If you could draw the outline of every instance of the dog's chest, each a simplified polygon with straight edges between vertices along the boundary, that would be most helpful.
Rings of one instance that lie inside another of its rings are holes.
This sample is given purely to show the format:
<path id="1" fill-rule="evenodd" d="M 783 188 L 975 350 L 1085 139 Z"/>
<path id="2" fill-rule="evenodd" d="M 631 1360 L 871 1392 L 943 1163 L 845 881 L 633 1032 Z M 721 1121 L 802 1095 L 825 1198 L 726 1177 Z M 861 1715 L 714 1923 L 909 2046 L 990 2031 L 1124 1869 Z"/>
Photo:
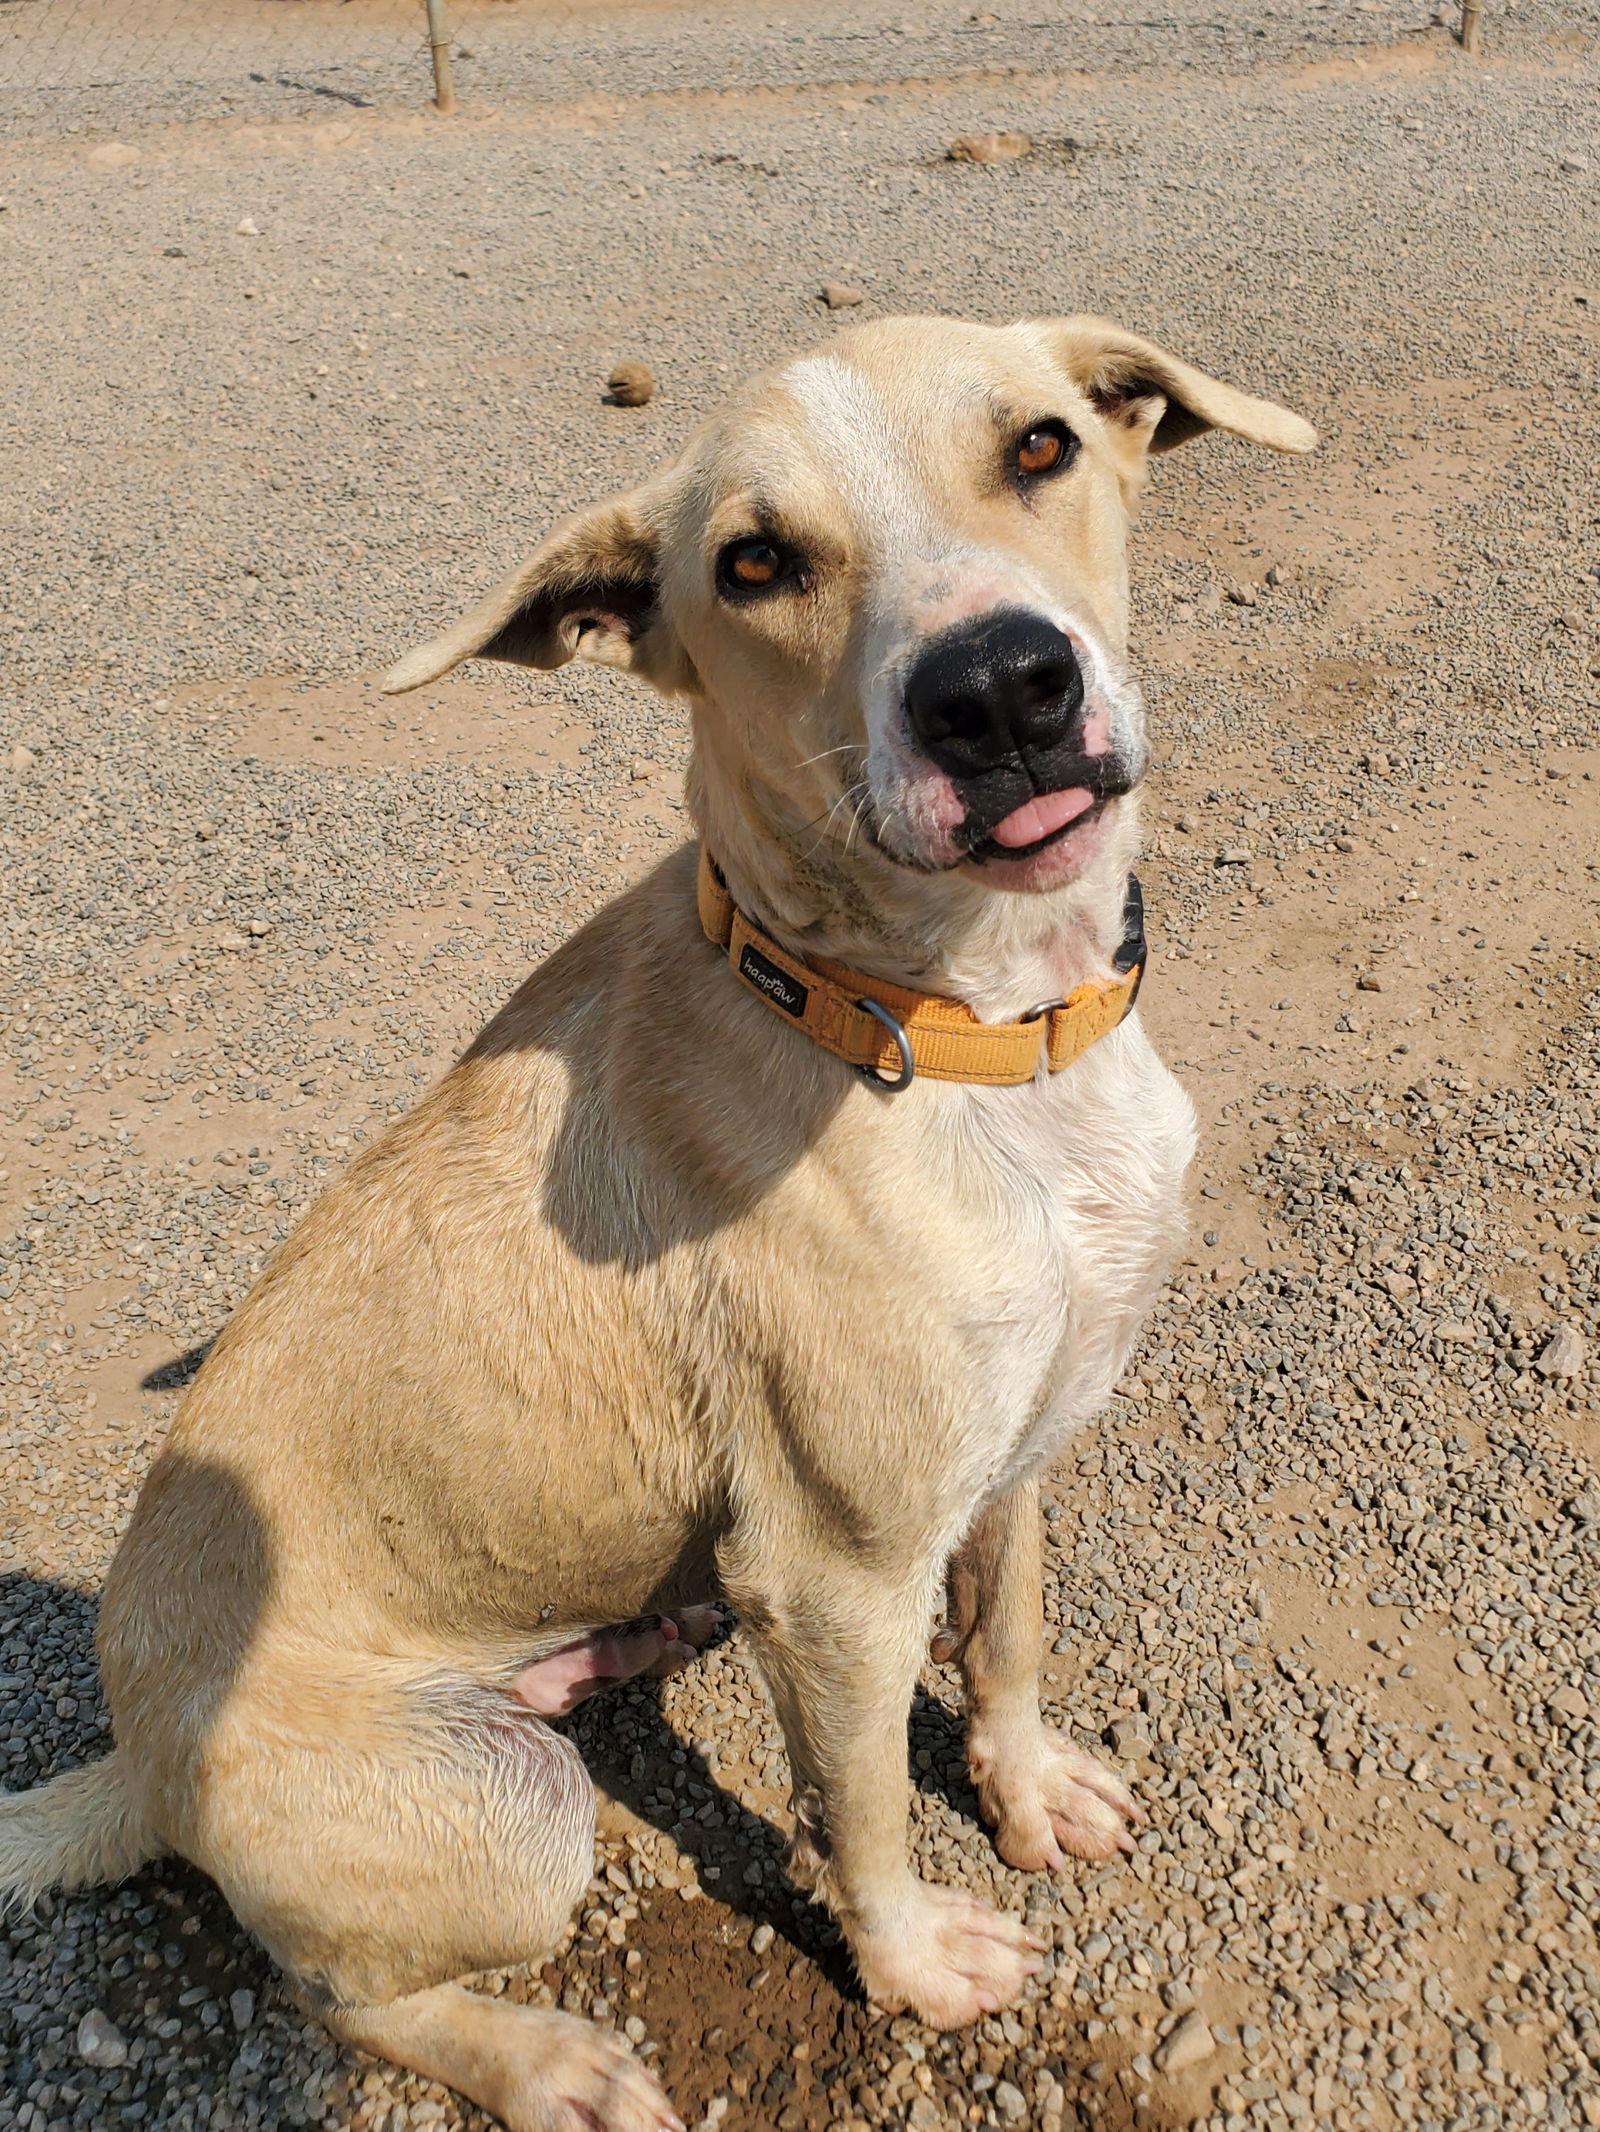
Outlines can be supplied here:
<path id="1" fill-rule="evenodd" d="M 1062 1076 L 1024 1088 L 941 1090 L 954 1100 L 930 1107 L 921 1232 L 945 1258 L 926 1275 L 965 1369 L 967 1426 L 961 1460 L 964 1484 L 980 1496 L 1015 1483 L 1103 1403 L 1170 1254 L 1181 1220 L 1182 1179 L 1192 1145 L 1192 1119 L 1186 1099 L 1140 1035 L 1130 1029 Z"/>

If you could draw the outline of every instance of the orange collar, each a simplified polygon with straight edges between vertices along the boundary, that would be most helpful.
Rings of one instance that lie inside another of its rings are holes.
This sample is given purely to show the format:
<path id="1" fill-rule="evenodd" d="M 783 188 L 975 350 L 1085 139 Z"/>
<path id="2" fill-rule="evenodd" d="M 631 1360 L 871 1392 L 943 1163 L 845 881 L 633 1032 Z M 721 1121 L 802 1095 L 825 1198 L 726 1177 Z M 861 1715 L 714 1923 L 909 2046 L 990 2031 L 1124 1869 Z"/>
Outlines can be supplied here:
<path id="1" fill-rule="evenodd" d="M 961 1002 L 904 989 L 828 961 L 801 962 L 753 924 L 735 904 L 718 867 L 701 846 L 697 888 L 699 917 L 707 938 L 726 953 L 730 967 L 747 988 L 830 1052 L 888 1091 L 904 1089 L 916 1076 L 993 1086 L 1026 1084 L 1035 1078 L 1042 1062 L 1052 1074 L 1073 1063 L 1094 1043 L 1119 1025 L 1134 1005 L 1147 961 L 1141 889 L 1136 878 L 1129 876 L 1123 943 L 1114 959 L 1115 979 L 1079 984 L 1067 998 L 1043 1004 L 1018 1021 L 985 1024 Z"/>

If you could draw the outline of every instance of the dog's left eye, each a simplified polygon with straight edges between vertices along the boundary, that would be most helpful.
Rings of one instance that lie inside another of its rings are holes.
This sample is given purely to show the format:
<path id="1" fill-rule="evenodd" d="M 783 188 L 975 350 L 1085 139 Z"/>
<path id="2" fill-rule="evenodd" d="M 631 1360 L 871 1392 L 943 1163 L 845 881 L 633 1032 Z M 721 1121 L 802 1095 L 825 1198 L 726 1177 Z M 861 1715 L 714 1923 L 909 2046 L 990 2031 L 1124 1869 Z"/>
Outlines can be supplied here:
<path id="1" fill-rule="evenodd" d="M 1018 438 L 1012 453 L 1013 468 L 1019 480 L 1029 482 L 1063 471 L 1076 455 L 1078 440 L 1062 421 L 1051 419 L 1033 425 Z"/>
<path id="2" fill-rule="evenodd" d="M 800 575 L 799 558 L 795 551 L 766 536 L 750 536 L 727 543 L 717 556 L 716 571 L 719 588 L 725 593 L 741 597 L 764 592 Z"/>

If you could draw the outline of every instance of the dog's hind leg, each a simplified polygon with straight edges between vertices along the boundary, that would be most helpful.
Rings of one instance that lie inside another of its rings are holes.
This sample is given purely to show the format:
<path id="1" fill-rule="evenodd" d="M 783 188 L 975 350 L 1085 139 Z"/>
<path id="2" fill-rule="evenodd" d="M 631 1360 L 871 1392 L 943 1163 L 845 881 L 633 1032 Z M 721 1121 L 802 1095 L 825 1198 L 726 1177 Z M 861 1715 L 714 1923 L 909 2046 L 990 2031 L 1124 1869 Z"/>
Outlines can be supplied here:
<path id="1" fill-rule="evenodd" d="M 188 1828 L 173 1831 L 179 1847 L 215 1877 L 238 1915 L 286 1970 L 301 1999 L 337 2036 L 459 2090 L 516 2132 L 670 2132 L 679 2124 L 653 2078 L 615 2034 L 564 2014 L 471 1994 L 452 1979 L 546 1956 L 591 1878 L 595 1819 L 593 1788 L 575 1748 L 509 1693 L 456 1674 L 401 1678 L 381 1661 L 354 1672 L 346 1658 L 325 1670 L 265 1668 L 223 1711 L 204 1742 Z"/>
<path id="2" fill-rule="evenodd" d="M 1142 1817 L 1118 1775 L 1044 1725 L 1038 1703 L 1038 1672 L 1043 1639 L 1042 1576 L 1039 1495 L 1036 1483 L 1026 1482 L 982 1510 L 952 1562 L 949 1578 L 954 1649 L 963 1673 L 968 1709 L 968 1763 L 984 1815 L 995 1831 L 996 1846 L 1010 1865 L 1029 1870 L 1062 1865 L 1065 1852 L 1093 1859 L 1133 1849 L 1127 1824 Z"/>

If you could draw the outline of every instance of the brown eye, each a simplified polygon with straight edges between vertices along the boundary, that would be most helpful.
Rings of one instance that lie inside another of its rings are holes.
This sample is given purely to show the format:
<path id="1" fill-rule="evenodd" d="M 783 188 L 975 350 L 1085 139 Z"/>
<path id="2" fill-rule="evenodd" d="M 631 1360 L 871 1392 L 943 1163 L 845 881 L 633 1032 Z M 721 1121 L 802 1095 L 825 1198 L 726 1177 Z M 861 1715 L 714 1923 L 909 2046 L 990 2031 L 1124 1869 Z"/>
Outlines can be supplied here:
<path id="1" fill-rule="evenodd" d="M 752 536 L 728 543 L 719 554 L 717 561 L 717 578 L 722 589 L 733 594 L 763 592 L 798 574 L 798 558 L 793 551 L 764 536 Z"/>
<path id="2" fill-rule="evenodd" d="M 1035 480 L 1062 470 L 1076 453 L 1077 439 L 1061 422 L 1052 420 L 1034 425 L 1020 437 L 1014 449 L 1013 463 L 1016 474 L 1023 481 Z"/>

